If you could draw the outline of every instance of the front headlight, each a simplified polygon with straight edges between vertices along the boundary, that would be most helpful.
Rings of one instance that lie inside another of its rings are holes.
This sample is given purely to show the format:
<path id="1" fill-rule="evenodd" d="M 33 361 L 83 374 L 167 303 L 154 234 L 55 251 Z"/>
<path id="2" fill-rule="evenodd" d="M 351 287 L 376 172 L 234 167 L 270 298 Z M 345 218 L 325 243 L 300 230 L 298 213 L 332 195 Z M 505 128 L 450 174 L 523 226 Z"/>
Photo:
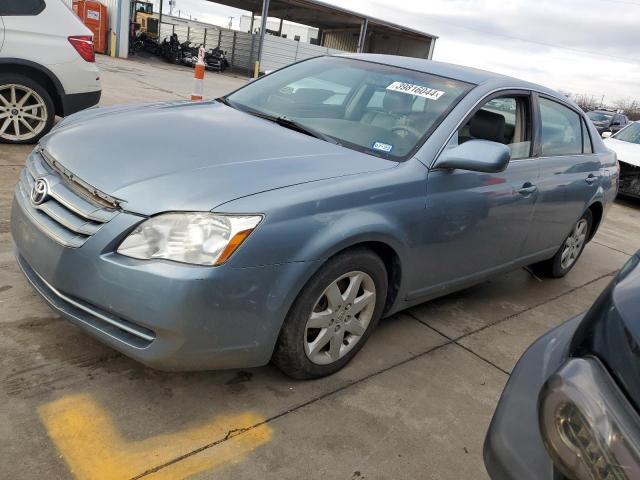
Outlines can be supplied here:
<path id="1" fill-rule="evenodd" d="M 139 259 L 163 259 L 192 264 L 211 266 L 223 264 L 260 223 L 262 216 L 258 215 L 247 216 L 207 213 L 169 213 L 150 218 L 139 225 L 126 237 L 117 250 L 119 254 Z"/>
<path id="2" fill-rule="evenodd" d="M 601 364 L 595 358 L 573 358 L 547 381 L 539 397 L 539 420 L 544 443 L 556 466 L 566 477 L 575 480 L 628 480 L 640 478 L 640 421 L 634 409 Z"/>

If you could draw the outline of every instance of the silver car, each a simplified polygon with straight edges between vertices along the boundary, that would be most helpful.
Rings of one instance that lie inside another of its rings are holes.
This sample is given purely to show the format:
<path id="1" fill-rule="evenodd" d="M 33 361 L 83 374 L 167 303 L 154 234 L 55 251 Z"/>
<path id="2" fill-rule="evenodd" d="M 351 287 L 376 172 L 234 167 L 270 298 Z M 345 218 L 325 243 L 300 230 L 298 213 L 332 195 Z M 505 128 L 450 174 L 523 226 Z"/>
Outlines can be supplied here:
<path id="1" fill-rule="evenodd" d="M 410 58 L 375 55 L 321 56 L 281 69 L 215 101 L 166 103 L 90 110 L 65 119 L 30 155 L 16 190 L 11 224 L 19 263 L 28 280 L 59 314 L 114 348 L 150 366 L 171 370 L 251 367 L 273 362 L 293 378 L 312 378 L 338 371 L 356 355 L 380 318 L 528 264 L 553 277 L 562 277 L 574 266 L 586 243 L 592 238 L 617 191 L 616 155 L 605 148 L 595 128 L 576 105 L 552 90 L 512 78 L 458 66 Z M 159 140 L 151 144 L 139 140 L 152 136 Z"/>

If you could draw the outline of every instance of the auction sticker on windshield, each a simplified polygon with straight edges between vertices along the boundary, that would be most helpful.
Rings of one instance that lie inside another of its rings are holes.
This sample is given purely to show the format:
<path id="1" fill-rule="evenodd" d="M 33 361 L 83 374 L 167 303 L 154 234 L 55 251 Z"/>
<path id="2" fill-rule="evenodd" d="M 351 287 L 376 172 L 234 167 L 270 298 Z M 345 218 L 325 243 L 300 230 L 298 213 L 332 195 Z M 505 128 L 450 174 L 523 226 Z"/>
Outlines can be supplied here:
<path id="1" fill-rule="evenodd" d="M 388 153 L 393 149 L 392 145 L 381 142 L 375 142 L 372 147 L 372 149 L 382 151 Z"/>
<path id="2" fill-rule="evenodd" d="M 419 96 L 431 100 L 438 100 L 445 92 L 422 86 L 409 83 L 402 82 L 396 81 L 385 88 L 388 90 L 410 94 L 415 96 Z"/>

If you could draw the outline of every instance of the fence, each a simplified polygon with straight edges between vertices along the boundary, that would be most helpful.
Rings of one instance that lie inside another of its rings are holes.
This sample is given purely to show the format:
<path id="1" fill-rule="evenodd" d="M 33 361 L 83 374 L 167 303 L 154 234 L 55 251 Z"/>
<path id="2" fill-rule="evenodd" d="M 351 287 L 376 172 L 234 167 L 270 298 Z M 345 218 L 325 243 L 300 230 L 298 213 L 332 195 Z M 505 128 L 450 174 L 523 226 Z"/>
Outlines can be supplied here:
<path id="1" fill-rule="evenodd" d="M 253 67 L 256 60 L 259 42 L 259 36 L 248 33 L 213 26 L 208 28 L 166 23 L 162 22 L 160 29 L 160 40 L 176 33 L 180 42 L 190 41 L 195 44 L 202 44 L 207 49 L 220 47 L 225 53 L 232 69 L 246 71 L 250 77 L 253 72 Z M 326 54 L 342 53 L 341 50 L 315 45 L 270 35 L 266 35 L 264 41 L 261 67 L 261 71 L 268 71 L 275 70 L 300 60 Z"/>
<path id="2" fill-rule="evenodd" d="M 275 70 L 300 60 L 317 56 L 336 53 L 344 53 L 340 50 L 332 49 L 323 46 L 313 45 L 293 40 L 270 35 L 266 35 L 264 39 L 261 67 L 263 71 Z"/>

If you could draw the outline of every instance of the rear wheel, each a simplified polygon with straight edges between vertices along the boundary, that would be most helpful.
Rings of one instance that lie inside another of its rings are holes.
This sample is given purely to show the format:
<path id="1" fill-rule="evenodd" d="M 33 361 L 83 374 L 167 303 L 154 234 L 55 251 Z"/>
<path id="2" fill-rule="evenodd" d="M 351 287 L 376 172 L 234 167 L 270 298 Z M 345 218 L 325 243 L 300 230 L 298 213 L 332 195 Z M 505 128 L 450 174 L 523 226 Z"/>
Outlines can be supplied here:
<path id="1" fill-rule="evenodd" d="M 299 294 L 285 320 L 272 361 L 287 375 L 300 379 L 317 378 L 331 374 L 343 368 L 363 346 L 382 314 L 387 295 L 387 274 L 383 261 L 374 253 L 365 249 L 344 252 L 331 259 L 316 273 Z"/>
<path id="2" fill-rule="evenodd" d="M 46 90 L 38 83 L 22 75 L 2 74 L 0 78 L 0 142 L 16 144 L 28 144 L 35 143 L 43 136 L 51 130 L 55 117 L 55 111 L 52 99 Z"/>
<path id="3" fill-rule="evenodd" d="M 533 268 L 536 273 L 555 278 L 560 278 L 565 276 L 575 265 L 578 259 L 582 253 L 589 237 L 593 223 L 593 216 L 589 208 L 576 223 L 574 227 L 554 257 L 546 261 L 533 265 Z"/>

